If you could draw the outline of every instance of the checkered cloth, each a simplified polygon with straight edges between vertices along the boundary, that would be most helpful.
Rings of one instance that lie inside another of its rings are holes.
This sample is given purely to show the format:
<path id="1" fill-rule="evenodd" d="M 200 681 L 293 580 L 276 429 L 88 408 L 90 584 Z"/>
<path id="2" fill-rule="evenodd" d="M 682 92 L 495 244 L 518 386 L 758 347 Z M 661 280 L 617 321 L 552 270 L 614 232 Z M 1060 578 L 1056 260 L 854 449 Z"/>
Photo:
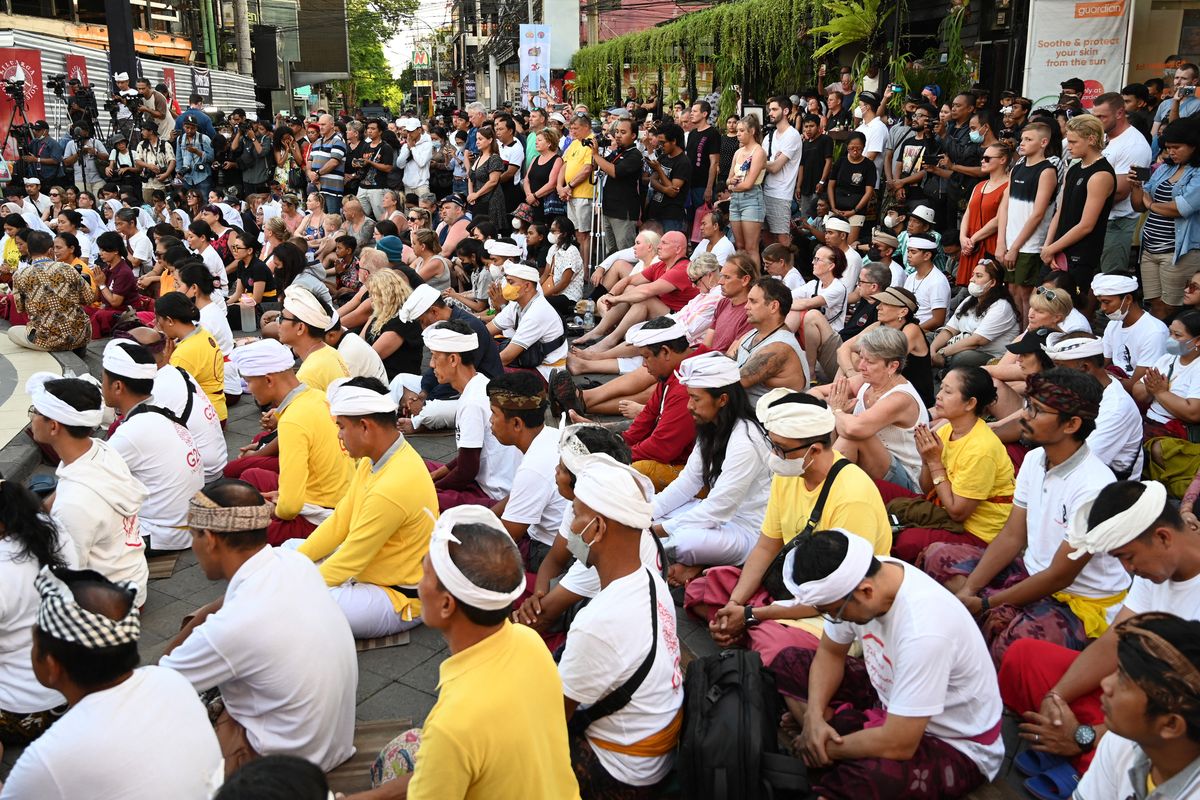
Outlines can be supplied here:
<path id="1" fill-rule="evenodd" d="M 84 579 L 107 582 L 103 576 L 91 571 L 76 571 L 59 568 L 53 569 L 47 566 L 42 568 L 35 582 L 41 598 L 37 619 L 38 628 L 56 639 L 80 645 L 87 649 L 97 649 L 138 642 L 141 627 L 139 610 L 132 602 L 129 611 L 123 619 L 117 620 L 84 609 L 75 602 L 73 592 L 66 581 Z M 124 581 L 112 585 L 128 593 L 132 601 L 138 589 L 134 581 Z"/>

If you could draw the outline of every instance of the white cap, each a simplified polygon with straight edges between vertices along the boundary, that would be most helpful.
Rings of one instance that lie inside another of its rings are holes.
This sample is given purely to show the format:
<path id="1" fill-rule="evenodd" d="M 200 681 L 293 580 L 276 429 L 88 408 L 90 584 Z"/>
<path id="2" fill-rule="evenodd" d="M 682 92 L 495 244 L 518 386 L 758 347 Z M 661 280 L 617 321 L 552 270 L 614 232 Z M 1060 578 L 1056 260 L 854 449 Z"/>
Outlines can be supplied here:
<path id="1" fill-rule="evenodd" d="M 414 118 L 405 118 L 398 123 L 399 127 L 406 131 L 411 132 L 421 128 L 420 122 Z"/>
<path id="2" fill-rule="evenodd" d="M 41 185 L 41 180 L 36 177 L 25 177 L 24 180 L 24 184 L 28 185 L 35 184 Z"/>
<path id="3" fill-rule="evenodd" d="M 566 119 L 562 114 L 558 112 L 554 112 L 548 116 L 549 121 L 555 121 L 565 125 Z"/>

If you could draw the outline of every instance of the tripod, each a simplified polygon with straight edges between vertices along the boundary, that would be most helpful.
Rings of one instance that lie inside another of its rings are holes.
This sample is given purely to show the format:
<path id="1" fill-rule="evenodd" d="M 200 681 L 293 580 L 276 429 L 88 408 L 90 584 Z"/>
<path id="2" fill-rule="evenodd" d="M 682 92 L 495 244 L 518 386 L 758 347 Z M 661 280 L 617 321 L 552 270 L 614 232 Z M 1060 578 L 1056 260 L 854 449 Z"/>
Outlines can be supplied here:
<path id="1" fill-rule="evenodd" d="M 587 269 L 587 274 L 592 274 L 604 261 L 608 254 L 606 244 L 607 235 L 604 228 L 603 207 L 603 198 L 607 175 L 602 171 L 593 169 L 592 178 L 595 189 L 592 209 L 591 242 L 589 250 L 589 263 Z"/>
<path id="2" fill-rule="evenodd" d="M 30 176 L 30 168 L 22 158 L 27 154 L 29 145 L 32 139 L 28 120 L 26 116 L 23 92 L 19 97 L 10 94 L 14 102 L 13 108 L 10 114 L 6 130 L 8 136 L 12 137 L 16 146 L 18 157 L 11 177 L 13 181 Z M 20 124 L 15 123 L 19 116 Z"/>

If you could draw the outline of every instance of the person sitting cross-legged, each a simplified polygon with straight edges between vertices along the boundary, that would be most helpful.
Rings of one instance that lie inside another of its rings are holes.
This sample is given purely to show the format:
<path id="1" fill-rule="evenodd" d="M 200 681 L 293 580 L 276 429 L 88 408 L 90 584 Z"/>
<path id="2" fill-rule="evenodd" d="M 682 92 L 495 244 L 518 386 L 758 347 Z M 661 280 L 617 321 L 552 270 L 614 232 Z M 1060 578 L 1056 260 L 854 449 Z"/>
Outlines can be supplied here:
<path id="1" fill-rule="evenodd" d="M 204 708 L 189 682 L 175 671 L 156 666 L 138 667 L 141 618 L 135 603 L 136 586 L 127 580 L 115 584 L 94 571 L 44 567 L 34 582 L 40 596 L 32 655 L 34 672 L 41 684 L 62 694 L 71 708 L 20 755 L 0 790 L 2 800 L 71 800 L 75 798 L 119 798 L 134 800 L 208 797 L 220 783 L 222 753 Z"/>
<path id="2" fill-rule="evenodd" d="M 696 423 L 697 441 L 680 475 L 655 496 L 652 504 L 656 521 L 651 531 L 664 539 L 665 550 L 674 562 L 669 571 L 673 583 L 684 584 L 710 565 L 742 565 L 759 537 L 769 495 L 770 477 L 768 462 L 771 447 L 742 387 L 736 362 L 721 353 L 707 353 L 681 362 L 677 378 L 688 394 L 688 409 Z"/>
<path id="3" fill-rule="evenodd" d="M 652 505 L 637 471 L 604 455 L 584 456 L 574 489 L 573 516 L 567 539 L 568 549 L 586 566 L 595 566 L 601 589 L 572 620 L 559 664 L 571 745 L 572 763 L 585 800 L 619 797 L 635 800 L 657 796 L 655 788 L 670 772 L 682 722 L 682 675 L 674 605 L 660 573 L 644 566 L 640 551 L 642 534 L 652 521 Z M 649 667 L 625 704 L 609 711 L 604 700 L 622 689 L 644 662 Z"/>
<path id="4" fill-rule="evenodd" d="M 978 616 L 995 663 L 999 664 L 1013 641 L 1034 636 L 1078 651 L 1105 631 L 1123 600 L 1130 581 L 1116 558 L 1103 554 L 1072 559 L 1067 538 L 1075 512 L 1115 479 L 1111 470 L 1092 455 L 1085 441 L 1094 428 L 1102 394 L 1099 384 L 1089 376 L 1073 370 L 1055 368 L 1031 377 L 1021 424 L 1026 439 L 1039 447 L 1026 456 L 1016 480 L 1012 510 L 1002 530 L 984 549 L 967 543 L 934 543 L 925 550 L 923 569 L 953 592 L 974 616 Z"/>
<path id="5" fill-rule="evenodd" d="M 559 430 L 545 425 L 548 402 L 544 383 L 535 375 L 517 372 L 502 375 L 487 384 L 487 395 L 491 408 L 491 431 L 500 444 L 516 449 L 521 455 L 512 477 L 510 493 L 493 508 L 518 545 L 528 573 L 536 573 L 553 544 L 562 522 L 567 500 L 556 491 L 555 474 L 559 461 Z"/>
<path id="6" fill-rule="evenodd" d="M 500 350 L 500 358 L 505 367 L 537 370 L 543 379 L 548 379 L 553 368 L 565 366 L 568 350 L 563 321 L 540 289 L 540 274 L 536 268 L 508 261 L 503 266 L 505 280 L 500 289 L 506 305 L 486 324 L 490 336 L 503 335 L 508 341 Z"/>
<path id="7" fill-rule="evenodd" d="M 1103 679 L 1104 719 L 1111 732 L 1103 738 L 1090 768 L 1073 793 L 1074 800 L 1099 800 L 1110 797 L 1158 799 L 1196 797 L 1200 788 L 1200 622 L 1165 613 L 1143 613 L 1122 622 L 1117 630 L 1116 669 Z"/>
<path id="8" fill-rule="evenodd" d="M 276 340 L 264 339 L 235 348 L 233 360 L 258 405 L 272 407 L 277 426 L 276 446 L 279 454 L 277 471 L 264 464 L 240 471 L 240 476 L 275 503 L 274 515 L 268 528 L 269 542 L 275 547 L 292 538 L 305 538 L 332 513 L 333 508 L 346 492 L 353 469 L 350 458 L 342 446 L 324 393 L 301 382 L 293 368 L 293 352 Z"/>
<path id="9" fill-rule="evenodd" d="M 382 381 L 363 377 L 333 381 L 327 393 L 329 408 L 338 428 L 339 437 L 350 458 L 358 460 L 345 495 L 338 502 L 332 513 L 304 541 L 294 540 L 299 551 L 318 563 L 321 574 L 347 619 L 356 638 L 375 638 L 400 632 L 419 625 L 419 607 L 415 602 L 416 586 L 437 509 L 437 496 L 422 458 L 397 430 L 395 404 Z"/>
<path id="10" fill-rule="evenodd" d="M 460 395 L 455 413 L 455 441 L 458 452 L 448 464 L 425 461 L 431 472 L 441 510 L 464 504 L 479 504 L 490 507 L 509 495 L 519 453 L 517 449 L 500 443 L 490 428 L 491 407 L 487 394 L 489 379 L 475 370 L 476 354 L 481 345 L 480 336 L 466 323 L 451 320 L 437 323 L 423 330 L 423 341 L 431 353 L 430 364 L 439 383 L 448 383 Z"/>
<path id="11" fill-rule="evenodd" d="M 271 505 L 248 483 L 223 479 L 206 486 L 189 501 L 188 521 L 194 551 L 201 570 L 210 581 L 229 581 L 223 596 L 199 609 L 167 647 L 158 664 L 182 674 L 198 692 L 219 688 L 221 705 L 210 708 L 227 775 L 258 756 L 280 754 L 302 757 L 329 771 L 353 755 L 354 700 L 358 682 L 357 660 L 350 628 L 310 560 L 285 548 L 272 548 L 267 541 L 267 529 L 272 520 Z"/>
<path id="12" fill-rule="evenodd" d="M 228 462 L 228 449 L 218 415 L 210 400 L 192 376 L 184 368 L 169 364 L 164 365 L 161 355 L 154 354 L 158 370 L 153 380 L 152 404 L 170 412 L 187 429 L 200 456 L 205 482 L 220 479 Z"/>
<path id="13" fill-rule="evenodd" d="M 475 798 L 493 800 L 580 800 L 579 786 L 572 769 L 564 708 L 563 685 L 550 653 L 534 631 L 508 622 L 509 609 L 527 587 L 519 553 L 509 533 L 491 510 L 469 504 L 448 510 L 437 520 L 418 589 L 425 624 L 443 634 L 450 654 L 440 665 L 437 701 L 421 728 L 403 732 L 383 749 L 372 771 L 383 777 L 374 789 L 349 796 L 347 800 L 460 800 Z"/>
<path id="14" fill-rule="evenodd" d="M 783 564 L 783 579 L 798 603 L 814 608 L 827 620 L 818 650 L 791 648 L 780 653 L 771 667 L 798 731 L 793 744 L 806 761 L 814 794 L 830 800 L 856 800 L 865 796 L 941 800 L 962 797 L 996 777 L 1004 757 L 1004 743 L 1000 735 L 1002 708 L 993 665 L 972 617 L 951 594 L 917 568 L 895 559 L 875 556 L 869 542 L 843 529 L 802 534 Z M 854 643 L 862 647 L 862 660 L 848 655 Z"/>

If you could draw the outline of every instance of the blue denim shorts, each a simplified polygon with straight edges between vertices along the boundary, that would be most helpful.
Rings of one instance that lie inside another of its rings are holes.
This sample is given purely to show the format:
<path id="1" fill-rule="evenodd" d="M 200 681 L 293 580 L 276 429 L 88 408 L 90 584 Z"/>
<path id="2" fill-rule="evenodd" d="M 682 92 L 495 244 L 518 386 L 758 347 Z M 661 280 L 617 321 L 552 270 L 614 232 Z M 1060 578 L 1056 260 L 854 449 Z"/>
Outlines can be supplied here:
<path id="1" fill-rule="evenodd" d="M 765 210 L 763 190 L 761 185 L 744 192 L 735 192 L 731 194 L 730 209 L 730 222 L 762 222 L 765 217 Z"/>

